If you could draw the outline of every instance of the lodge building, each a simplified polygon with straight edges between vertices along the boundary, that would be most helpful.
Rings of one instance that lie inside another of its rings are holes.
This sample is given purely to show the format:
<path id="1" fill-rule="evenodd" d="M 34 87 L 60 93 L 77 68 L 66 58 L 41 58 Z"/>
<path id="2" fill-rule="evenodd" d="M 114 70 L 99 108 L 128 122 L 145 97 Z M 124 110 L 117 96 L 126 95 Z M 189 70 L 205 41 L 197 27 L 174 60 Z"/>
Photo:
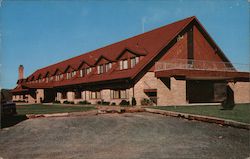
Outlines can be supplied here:
<path id="1" fill-rule="evenodd" d="M 229 98 L 233 99 L 236 103 L 250 103 L 250 92 L 249 71 L 240 71 L 233 65 L 217 45 L 204 28 L 196 17 L 190 17 L 159 28 L 98 49 L 66 60 L 37 70 L 26 78 L 23 77 L 23 66 L 19 66 L 19 77 L 16 88 L 12 90 L 14 101 L 25 101 L 31 103 L 35 103 L 59 101 L 62 103 L 66 100 L 72 102 L 77 103 L 81 101 L 87 101 L 93 104 L 102 101 L 119 104 L 122 100 L 131 101 L 133 97 L 136 99 L 137 105 L 141 105 L 141 101 L 147 99 L 151 101 L 155 105 L 181 105 L 191 103 L 202 103 L 221 102 Z"/>

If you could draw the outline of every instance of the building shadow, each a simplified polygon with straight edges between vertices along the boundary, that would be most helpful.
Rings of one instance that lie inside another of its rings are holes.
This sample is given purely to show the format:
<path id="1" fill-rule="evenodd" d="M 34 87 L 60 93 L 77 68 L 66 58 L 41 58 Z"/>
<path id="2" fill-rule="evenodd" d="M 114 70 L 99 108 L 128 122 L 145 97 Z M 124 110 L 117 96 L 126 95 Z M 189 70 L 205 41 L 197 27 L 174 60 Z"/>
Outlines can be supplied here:
<path id="1" fill-rule="evenodd" d="M 5 128 L 13 126 L 23 121 L 29 119 L 25 116 L 27 115 L 12 115 L 14 116 L 10 116 L 2 117 L 1 122 L 1 128 Z"/>

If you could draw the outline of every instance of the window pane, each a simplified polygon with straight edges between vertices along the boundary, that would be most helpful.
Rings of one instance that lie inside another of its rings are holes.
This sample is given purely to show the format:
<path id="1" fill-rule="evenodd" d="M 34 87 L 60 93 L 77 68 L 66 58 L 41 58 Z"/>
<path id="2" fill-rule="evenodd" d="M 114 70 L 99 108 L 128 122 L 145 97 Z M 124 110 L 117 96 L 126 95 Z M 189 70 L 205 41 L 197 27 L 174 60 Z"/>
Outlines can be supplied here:
<path id="1" fill-rule="evenodd" d="M 80 91 L 76 91 L 75 94 L 75 99 L 81 99 L 82 98 L 81 93 Z"/>
<path id="2" fill-rule="evenodd" d="M 131 58 L 131 68 L 133 68 L 134 67 L 136 62 L 135 59 L 136 58 Z"/>
<path id="3" fill-rule="evenodd" d="M 102 74 L 104 70 L 104 65 L 100 65 L 100 73 Z"/>
<path id="4" fill-rule="evenodd" d="M 124 69 L 123 68 L 123 61 L 120 61 L 120 70 Z"/>
<path id="5" fill-rule="evenodd" d="M 101 98 L 101 93 L 100 92 L 96 92 L 96 98 L 99 99 Z"/>
<path id="6" fill-rule="evenodd" d="M 115 90 L 114 90 L 114 97 L 115 99 L 119 98 L 119 91 Z"/>
<path id="7" fill-rule="evenodd" d="M 126 98 L 126 90 L 121 90 L 121 98 Z"/>
<path id="8" fill-rule="evenodd" d="M 123 62 L 123 67 L 124 69 L 128 69 L 128 62 L 129 61 L 125 60 Z"/>
<path id="9" fill-rule="evenodd" d="M 135 58 L 136 64 L 139 63 L 139 57 L 137 57 Z"/>
<path id="10" fill-rule="evenodd" d="M 97 73 L 100 74 L 100 66 L 98 64 L 97 69 Z"/>

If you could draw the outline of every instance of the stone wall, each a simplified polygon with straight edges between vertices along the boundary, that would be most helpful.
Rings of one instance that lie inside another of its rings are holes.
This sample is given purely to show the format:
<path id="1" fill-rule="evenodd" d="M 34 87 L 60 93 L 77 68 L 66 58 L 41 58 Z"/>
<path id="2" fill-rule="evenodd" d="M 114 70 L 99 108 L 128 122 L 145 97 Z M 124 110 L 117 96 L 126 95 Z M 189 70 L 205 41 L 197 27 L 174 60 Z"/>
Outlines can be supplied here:
<path id="1" fill-rule="evenodd" d="M 137 105 L 141 105 L 141 100 L 145 98 L 149 99 L 149 97 L 144 93 L 144 89 L 157 89 L 157 97 L 158 97 L 157 101 L 157 105 L 165 106 L 166 105 L 182 105 L 187 103 L 186 100 L 186 81 L 184 80 L 177 80 L 174 78 L 161 79 L 157 79 L 154 74 L 154 72 L 148 72 L 132 87 L 129 89 L 127 89 L 128 93 L 128 98 L 124 99 L 131 103 L 133 95 L 135 97 L 137 104 Z M 61 93 L 57 93 L 57 95 L 56 99 L 60 101 L 62 104 L 64 100 L 73 101 L 77 104 L 81 101 L 82 101 L 86 100 L 92 104 L 96 104 L 99 101 L 103 100 L 112 103 L 116 103 L 116 105 L 120 105 L 119 104 L 123 99 L 112 99 L 110 95 L 110 93 L 111 93 L 109 89 L 103 89 L 105 90 L 101 90 L 101 99 L 90 99 L 90 91 L 83 91 L 82 94 L 82 98 L 80 99 L 75 99 L 74 96 L 74 92 L 67 92 L 67 99 L 61 99 Z"/>
<path id="2" fill-rule="evenodd" d="M 37 92 L 36 97 L 36 99 L 37 103 L 41 103 L 44 99 L 44 90 L 42 89 L 37 89 L 36 94 Z"/>
<path id="3" fill-rule="evenodd" d="M 144 93 L 144 89 L 156 89 L 157 87 L 157 79 L 154 75 L 154 72 L 147 72 L 134 86 L 134 96 L 137 102 L 137 105 L 140 105 L 141 104 L 141 100 L 145 98 L 149 99 L 149 97 Z"/>
<path id="4" fill-rule="evenodd" d="M 158 104 L 159 106 L 176 105 L 182 105 L 187 104 L 186 97 L 186 81 L 184 80 L 177 80 L 173 77 L 169 78 L 165 78 L 159 79 L 157 81 Z"/>
<path id="5" fill-rule="evenodd" d="M 233 90 L 234 94 L 234 99 L 235 103 L 250 103 L 250 82 L 238 82 L 234 83 L 232 82 L 230 83 L 229 84 L 230 88 Z"/>

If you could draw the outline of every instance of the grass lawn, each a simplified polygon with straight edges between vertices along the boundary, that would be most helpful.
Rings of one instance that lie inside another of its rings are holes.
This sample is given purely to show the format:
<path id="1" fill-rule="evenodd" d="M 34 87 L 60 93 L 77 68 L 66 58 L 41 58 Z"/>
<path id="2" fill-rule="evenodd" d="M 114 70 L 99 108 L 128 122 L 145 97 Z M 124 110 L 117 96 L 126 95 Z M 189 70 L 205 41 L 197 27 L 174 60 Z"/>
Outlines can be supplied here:
<path id="1" fill-rule="evenodd" d="M 86 111 L 95 109 L 95 107 L 91 106 L 75 106 L 69 105 L 71 106 L 60 105 L 54 104 L 50 105 L 36 104 L 32 104 L 30 105 L 18 105 L 16 106 L 17 110 L 17 112 L 19 115 L 32 114 L 47 114 L 56 113 L 73 112 Z"/>
<path id="2" fill-rule="evenodd" d="M 175 106 L 162 106 L 152 107 L 150 108 L 154 108 L 164 110 L 173 111 L 177 112 L 193 114 L 209 116 L 227 119 L 233 120 L 246 123 L 250 123 L 250 104 L 237 104 L 234 108 L 233 110 L 222 110 L 222 107 L 220 106 Z"/>

